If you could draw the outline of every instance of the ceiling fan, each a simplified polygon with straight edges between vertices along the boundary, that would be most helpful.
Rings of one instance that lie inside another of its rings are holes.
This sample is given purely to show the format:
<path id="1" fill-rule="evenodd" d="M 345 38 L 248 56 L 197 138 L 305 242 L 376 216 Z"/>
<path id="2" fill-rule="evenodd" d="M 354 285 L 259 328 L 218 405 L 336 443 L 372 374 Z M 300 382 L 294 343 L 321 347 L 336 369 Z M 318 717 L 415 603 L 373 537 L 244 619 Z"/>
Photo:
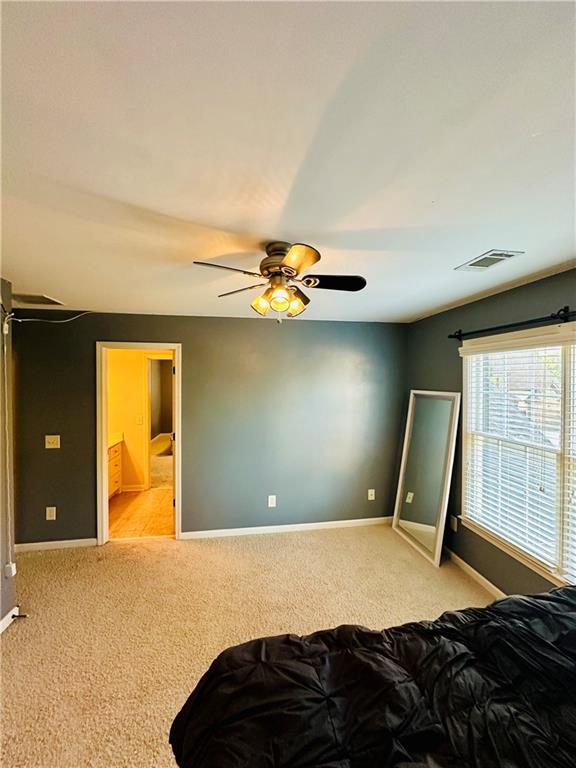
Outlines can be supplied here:
<path id="1" fill-rule="evenodd" d="M 220 294 L 219 298 L 265 286 L 266 290 L 251 303 L 251 307 L 260 315 L 266 316 L 271 309 L 278 313 L 280 323 L 283 313 L 289 318 L 295 317 L 305 311 L 310 300 L 299 286 L 303 286 L 310 289 L 322 289 L 354 292 L 363 289 L 366 285 L 365 277 L 358 276 L 332 275 L 301 275 L 321 259 L 321 255 L 317 250 L 309 245 L 299 243 L 293 244 L 285 242 L 270 242 L 265 247 L 266 255 L 259 264 L 259 273 L 209 262 L 197 261 L 192 262 L 198 265 L 227 270 L 266 280 L 257 284 Z"/>

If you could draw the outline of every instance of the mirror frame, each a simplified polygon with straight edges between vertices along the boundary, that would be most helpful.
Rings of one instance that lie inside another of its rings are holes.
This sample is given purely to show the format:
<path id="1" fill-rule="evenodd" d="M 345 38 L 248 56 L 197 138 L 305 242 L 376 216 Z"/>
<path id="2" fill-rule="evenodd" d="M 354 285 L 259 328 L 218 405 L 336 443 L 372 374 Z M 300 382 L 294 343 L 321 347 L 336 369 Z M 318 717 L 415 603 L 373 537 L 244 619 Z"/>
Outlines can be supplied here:
<path id="1" fill-rule="evenodd" d="M 455 392 L 416 390 L 411 390 L 403 445 L 401 465 L 400 469 L 392 527 L 401 536 L 438 568 L 440 564 L 449 496 L 454 460 L 460 411 L 461 392 Z M 444 471 L 443 485 L 434 548 L 432 552 L 428 551 L 423 545 L 404 531 L 399 525 L 407 460 L 411 441 L 416 396 L 439 397 L 452 400 L 453 404 L 451 421 L 449 426 L 447 459 Z"/>

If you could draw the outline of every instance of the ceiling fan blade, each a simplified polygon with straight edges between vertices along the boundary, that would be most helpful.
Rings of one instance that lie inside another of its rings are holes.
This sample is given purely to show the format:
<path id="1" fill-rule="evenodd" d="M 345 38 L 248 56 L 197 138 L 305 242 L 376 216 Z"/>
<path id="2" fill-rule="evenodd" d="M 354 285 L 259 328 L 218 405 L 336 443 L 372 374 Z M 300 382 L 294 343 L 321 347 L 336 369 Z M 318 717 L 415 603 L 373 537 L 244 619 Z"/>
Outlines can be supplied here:
<path id="1" fill-rule="evenodd" d="M 267 285 L 269 283 L 261 283 L 239 289 L 231 291 L 218 295 L 219 298 L 250 290 Z"/>
<path id="2" fill-rule="evenodd" d="M 321 256 L 319 252 L 314 248 L 308 245 L 296 243 L 292 245 L 287 252 L 281 264 L 282 271 L 286 274 L 291 276 L 295 276 L 308 269 L 320 260 Z"/>
<path id="3" fill-rule="evenodd" d="M 365 278 L 360 276 L 336 275 L 308 275 L 300 281 L 308 288 L 313 288 L 355 292 L 363 289 L 367 283 Z"/>
<path id="4" fill-rule="evenodd" d="M 238 272 L 247 275 L 262 278 L 262 274 L 253 272 L 214 263 L 208 262 L 198 261 L 194 261 L 191 263 L 198 265 L 210 267 L 220 269 Z"/>

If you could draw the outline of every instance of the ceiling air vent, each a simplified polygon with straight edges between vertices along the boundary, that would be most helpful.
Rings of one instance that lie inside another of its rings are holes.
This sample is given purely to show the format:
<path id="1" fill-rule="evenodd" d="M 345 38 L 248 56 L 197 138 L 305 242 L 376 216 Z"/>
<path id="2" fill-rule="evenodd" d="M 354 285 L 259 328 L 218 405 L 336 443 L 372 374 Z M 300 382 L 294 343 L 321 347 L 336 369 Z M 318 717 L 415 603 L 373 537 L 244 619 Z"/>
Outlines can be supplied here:
<path id="1" fill-rule="evenodd" d="M 12 296 L 12 300 L 14 304 L 23 305 L 48 306 L 61 306 L 64 304 L 59 300 L 55 299 L 46 295 L 19 293 L 14 293 Z"/>
<path id="2" fill-rule="evenodd" d="M 457 270 L 474 271 L 487 269 L 516 256 L 523 254 L 523 251 L 506 251 L 497 249 L 493 249 L 484 253 L 477 257 L 455 268 Z"/>

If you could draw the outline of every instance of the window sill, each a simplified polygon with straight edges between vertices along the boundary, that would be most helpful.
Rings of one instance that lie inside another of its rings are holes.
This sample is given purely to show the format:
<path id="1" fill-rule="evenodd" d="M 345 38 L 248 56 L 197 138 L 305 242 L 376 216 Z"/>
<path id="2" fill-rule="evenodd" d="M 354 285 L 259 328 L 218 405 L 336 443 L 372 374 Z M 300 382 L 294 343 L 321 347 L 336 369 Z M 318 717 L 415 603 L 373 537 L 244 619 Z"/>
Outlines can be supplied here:
<path id="1" fill-rule="evenodd" d="M 567 580 L 547 570 L 546 567 L 520 550 L 478 524 L 462 516 L 458 516 L 462 525 L 521 563 L 552 583 L 558 586 L 566 586 L 570 584 Z"/>

